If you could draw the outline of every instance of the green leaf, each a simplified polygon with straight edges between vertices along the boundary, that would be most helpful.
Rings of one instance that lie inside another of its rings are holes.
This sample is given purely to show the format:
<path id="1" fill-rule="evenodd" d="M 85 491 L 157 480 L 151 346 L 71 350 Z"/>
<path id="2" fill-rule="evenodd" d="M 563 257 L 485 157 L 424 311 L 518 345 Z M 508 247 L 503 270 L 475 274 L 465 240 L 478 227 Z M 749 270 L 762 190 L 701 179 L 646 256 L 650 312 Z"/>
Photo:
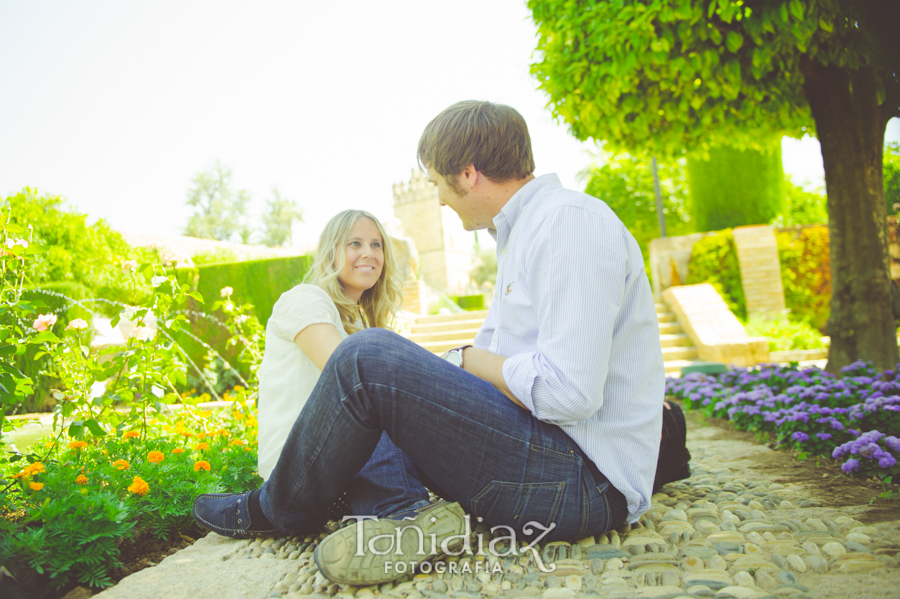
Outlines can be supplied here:
<path id="1" fill-rule="evenodd" d="M 803 21 L 805 9 L 802 0 L 790 0 L 790 11 L 793 15 L 797 21 Z"/>
<path id="2" fill-rule="evenodd" d="M 819 22 L 819 27 L 824 31 L 830 33 L 833 31 L 833 24 L 827 21 L 820 17 Z"/>
<path id="3" fill-rule="evenodd" d="M 204 301 L 202 295 L 198 292 L 191 292 L 187 294 L 189 296 L 197 301 L 202 304 Z"/>
<path id="4" fill-rule="evenodd" d="M 729 31 L 726 37 L 726 46 L 730 52 L 735 53 L 742 47 L 743 43 L 743 36 L 739 33 L 735 31 Z"/>
<path id="5" fill-rule="evenodd" d="M 48 342 L 59 343 L 61 340 L 51 331 L 42 331 L 30 339 L 28 343 L 34 344 L 44 342 Z"/>
<path id="6" fill-rule="evenodd" d="M 32 255 L 36 254 L 45 253 L 50 249 L 47 247 L 35 244 L 30 244 L 26 249 L 22 255 Z"/>
<path id="7" fill-rule="evenodd" d="M 786 1 L 780 7 L 781 18 L 784 23 L 788 23 L 789 19 L 788 5 Z"/>
<path id="8" fill-rule="evenodd" d="M 84 422 L 84 426 L 88 428 L 92 435 L 96 437 L 101 437 L 106 436 L 107 433 L 103 427 L 94 419 L 91 419 Z"/>

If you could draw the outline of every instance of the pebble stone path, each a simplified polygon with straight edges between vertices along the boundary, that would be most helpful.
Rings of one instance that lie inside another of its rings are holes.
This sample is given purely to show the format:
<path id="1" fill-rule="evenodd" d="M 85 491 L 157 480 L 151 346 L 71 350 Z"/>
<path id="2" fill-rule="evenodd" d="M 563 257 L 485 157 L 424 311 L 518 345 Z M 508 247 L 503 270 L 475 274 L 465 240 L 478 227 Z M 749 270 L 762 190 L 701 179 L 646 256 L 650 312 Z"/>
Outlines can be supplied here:
<path id="1" fill-rule="evenodd" d="M 802 488 L 768 481 L 748 467 L 747 456 L 772 450 L 762 446 L 730 440 L 722 429 L 706 427 L 689 431 L 688 445 L 693 455 L 691 479 L 667 486 L 654 496 L 651 508 L 637 524 L 569 544 L 558 542 L 542 545 L 540 555 L 545 566 L 555 565 L 554 573 L 543 573 L 530 553 L 507 557 L 465 555 L 446 559 L 447 571 L 409 575 L 393 583 L 361 588 L 329 583 L 311 561 L 314 548 L 325 535 L 234 542 L 212 534 L 154 566 L 128 577 L 100 595 L 104 599 L 151 597 L 227 597 L 331 599 L 547 599 L 648 598 L 663 599 L 730 598 L 734 599 L 848 597 L 900 597 L 900 522 L 868 526 L 853 518 L 865 507 L 834 509 L 806 497 Z M 452 561 L 457 562 L 456 574 L 449 571 Z"/>

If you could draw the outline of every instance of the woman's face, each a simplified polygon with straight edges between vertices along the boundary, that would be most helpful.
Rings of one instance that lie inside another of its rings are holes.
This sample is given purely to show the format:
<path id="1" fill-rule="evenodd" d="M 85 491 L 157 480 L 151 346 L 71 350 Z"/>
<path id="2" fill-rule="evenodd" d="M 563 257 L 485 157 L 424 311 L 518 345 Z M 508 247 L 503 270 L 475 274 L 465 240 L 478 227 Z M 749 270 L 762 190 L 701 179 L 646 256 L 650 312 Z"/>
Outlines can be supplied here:
<path id="1" fill-rule="evenodd" d="M 343 286 L 345 295 L 358 302 L 364 291 L 373 287 L 379 279 L 383 270 L 384 260 L 383 240 L 374 221 L 368 218 L 362 217 L 356 221 L 351 230 L 349 238 L 344 249 L 346 262 L 338 277 Z"/>

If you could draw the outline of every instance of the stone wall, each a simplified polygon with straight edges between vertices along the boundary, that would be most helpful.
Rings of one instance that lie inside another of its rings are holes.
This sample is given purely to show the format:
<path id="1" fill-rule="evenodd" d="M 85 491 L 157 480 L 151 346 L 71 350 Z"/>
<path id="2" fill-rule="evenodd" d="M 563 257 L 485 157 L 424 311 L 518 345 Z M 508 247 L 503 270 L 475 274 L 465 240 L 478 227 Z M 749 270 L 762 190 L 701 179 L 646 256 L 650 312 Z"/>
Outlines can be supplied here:
<path id="1" fill-rule="evenodd" d="M 668 288 L 681 285 L 686 281 L 693 245 L 703 237 L 714 234 L 714 232 L 705 232 L 688 235 L 659 238 L 651 240 L 649 246 L 650 264 L 652 287 L 656 301 L 661 301 L 662 293 Z"/>
<path id="2" fill-rule="evenodd" d="M 393 189 L 395 215 L 401 222 L 404 235 L 412 239 L 417 249 L 421 268 L 421 278 L 429 285 L 438 291 L 458 295 L 464 294 L 469 282 L 469 272 L 473 266 L 474 256 L 472 235 L 463 229 L 461 221 L 452 210 L 442 208 L 438 201 L 436 188 L 427 182 L 426 176 L 419 169 L 413 169 L 409 182 L 394 184 Z"/>
<path id="3" fill-rule="evenodd" d="M 887 217 L 888 225 L 888 234 L 891 278 L 895 281 L 900 282 L 900 218 L 892 216 Z"/>
<path id="4" fill-rule="evenodd" d="M 748 314 L 761 313 L 777 314 L 786 310 L 777 243 L 773 228 L 765 225 L 735 227 L 732 233 L 735 241 L 740 267 L 742 283 Z"/>

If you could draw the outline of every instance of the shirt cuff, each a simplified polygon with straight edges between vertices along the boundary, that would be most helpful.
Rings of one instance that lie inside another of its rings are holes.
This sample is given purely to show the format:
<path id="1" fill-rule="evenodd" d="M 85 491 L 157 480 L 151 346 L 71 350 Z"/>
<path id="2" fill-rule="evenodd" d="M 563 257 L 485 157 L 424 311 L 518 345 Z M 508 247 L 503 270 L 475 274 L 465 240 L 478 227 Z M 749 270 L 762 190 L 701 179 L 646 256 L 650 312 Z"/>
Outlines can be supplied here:
<path id="1" fill-rule="evenodd" d="M 537 373 L 536 369 L 533 364 L 533 359 L 537 357 L 535 353 L 526 353 L 509 357 L 503 362 L 502 373 L 507 386 L 515 397 L 520 400 L 535 417 L 540 419 L 540 415 L 536 411 L 532 394 L 532 390 Z"/>

